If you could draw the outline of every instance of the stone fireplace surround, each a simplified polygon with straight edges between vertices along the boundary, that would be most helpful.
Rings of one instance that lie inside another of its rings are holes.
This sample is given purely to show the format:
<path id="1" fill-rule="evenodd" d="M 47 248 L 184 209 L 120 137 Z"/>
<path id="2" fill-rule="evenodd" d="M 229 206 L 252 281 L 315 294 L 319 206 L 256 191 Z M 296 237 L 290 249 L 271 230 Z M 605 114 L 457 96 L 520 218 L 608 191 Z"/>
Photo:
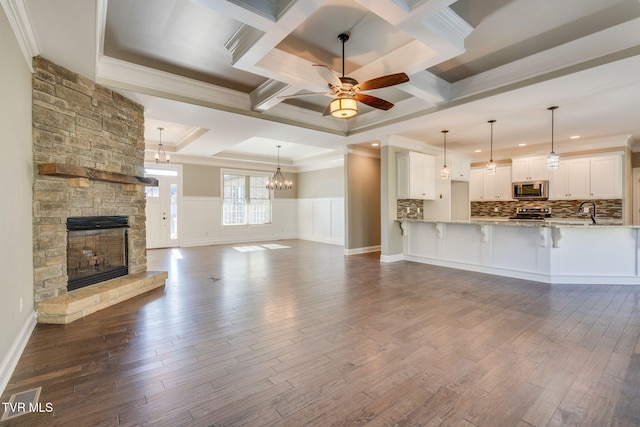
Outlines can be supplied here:
<path id="1" fill-rule="evenodd" d="M 144 186 L 84 179 L 68 179 L 57 176 L 41 175 L 37 166 L 46 163 L 80 166 L 88 169 L 140 177 L 144 175 L 144 122 L 143 107 L 86 78 L 54 64 L 38 56 L 34 59 L 33 90 L 33 144 L 34 166 L 33 200 L 34 296 L 39 322 L 66 323 L 94 311 L 164 284 L 167 275 L 163 272 L 147 272 L 146 256 L 145 203 Z M 66 244 L 67 240 L 66 219 L 70 217 L 127 215 L 129 226 L 129 275 L 67 293 Z M 56 313 L 46 313 L 45 309 Z"/>

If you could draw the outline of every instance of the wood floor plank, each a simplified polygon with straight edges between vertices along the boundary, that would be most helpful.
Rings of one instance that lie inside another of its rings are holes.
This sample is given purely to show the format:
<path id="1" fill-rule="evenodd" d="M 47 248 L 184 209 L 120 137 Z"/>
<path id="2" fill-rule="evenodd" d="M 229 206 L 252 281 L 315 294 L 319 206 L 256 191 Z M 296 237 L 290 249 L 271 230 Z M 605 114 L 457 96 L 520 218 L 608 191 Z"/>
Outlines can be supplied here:
<path id="1" fill-rule="evenodd" d="M 51 402 L 55 412 L 25 414 L 6 425 L 161 426 L 412 426 L 437 425 L 489 427 L 503 426 L 536 427 L 566 425 L 640 427 L 640 286 L 552 285 L 407 262 L 380 263 L 378 253 L 345 256 L 341 246 L 289 239 L 281 243 L 291 248 L 241 253 L 229 245 L 179 249 L 180 260 L 172 250 L 147 251 L 149 269 L 171 271 L 166 286 L 65 325 L 37 325 L 1 398 L 5 403 L 13 393 L 42 385 L 41 402 Z"/>

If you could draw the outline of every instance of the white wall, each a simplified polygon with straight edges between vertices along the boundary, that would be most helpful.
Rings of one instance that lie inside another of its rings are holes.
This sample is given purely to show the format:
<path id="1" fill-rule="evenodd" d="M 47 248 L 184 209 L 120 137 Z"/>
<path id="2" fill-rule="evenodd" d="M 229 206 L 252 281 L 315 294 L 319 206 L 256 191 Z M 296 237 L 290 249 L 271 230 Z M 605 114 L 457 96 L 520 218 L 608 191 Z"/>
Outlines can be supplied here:
<path id="1" fill-rule="evenodd" d="M 0 395 L 4 389 L 35 325 L 35 318 L 33 293 L 32 207 L 33 158 L 32 153 L 31 92 L 31 73 L 7 20 L 4 10 L 0 9 L 0 52 L 2 52 L 2 64 L 0 68 L 0 127 L 2 134 L 0 141 L 0 150 L 3 156 L 3 164 L 0 170 L 0 182 L 2 182 L 2 206 L 0 210 L 1 243 L 0 248 L 0 269 L 2 276 L 0 283 L 0 364 Z"/>
<path id="2" fill-rule="evenodd" d="M 344 198 L 295 199 L 273 199 L 272 212 L 272 223 L 267 225 L 241 226 L 221 226 L 222 199 L 218 197 L 195 197 L 183 196 L 182 235 L 181 245 L 185 247 L 232 243 L 251 242 L 262 240 L 274 240 L 296 238 L 318 241 L 336 244 L 344 244 Z"/>

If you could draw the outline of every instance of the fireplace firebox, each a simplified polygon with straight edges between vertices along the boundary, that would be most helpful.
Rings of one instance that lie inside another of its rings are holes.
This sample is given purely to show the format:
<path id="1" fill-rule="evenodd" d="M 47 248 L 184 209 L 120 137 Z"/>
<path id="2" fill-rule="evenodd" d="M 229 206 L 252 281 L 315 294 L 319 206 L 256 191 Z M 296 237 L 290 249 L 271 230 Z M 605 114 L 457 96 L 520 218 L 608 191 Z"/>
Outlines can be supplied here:
<path id="1" fill-rule="evenodd" d="M 67 271 L 68 279 L 67 290 L 70 291 L 128 274 L 128 216 L 90 216 L 86 217 L 67 217 Z"/>

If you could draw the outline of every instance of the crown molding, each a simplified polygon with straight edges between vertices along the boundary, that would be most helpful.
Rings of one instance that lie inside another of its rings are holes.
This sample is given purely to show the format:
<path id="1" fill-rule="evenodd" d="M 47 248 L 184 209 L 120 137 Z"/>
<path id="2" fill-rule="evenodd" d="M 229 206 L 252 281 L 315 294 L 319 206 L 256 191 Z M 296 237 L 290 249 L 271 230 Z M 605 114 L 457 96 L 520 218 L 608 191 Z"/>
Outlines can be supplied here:
<path id="1" fill-rule="evenodd" d="M 23 0 L 0 0 L 0 3 L 6 15 L 11 28 L 15 36 L 26 63 L 32 73 L 34 72 L 32 61 L 33 57 L 38 56 L 41 52 L 28 10 Z"/>

